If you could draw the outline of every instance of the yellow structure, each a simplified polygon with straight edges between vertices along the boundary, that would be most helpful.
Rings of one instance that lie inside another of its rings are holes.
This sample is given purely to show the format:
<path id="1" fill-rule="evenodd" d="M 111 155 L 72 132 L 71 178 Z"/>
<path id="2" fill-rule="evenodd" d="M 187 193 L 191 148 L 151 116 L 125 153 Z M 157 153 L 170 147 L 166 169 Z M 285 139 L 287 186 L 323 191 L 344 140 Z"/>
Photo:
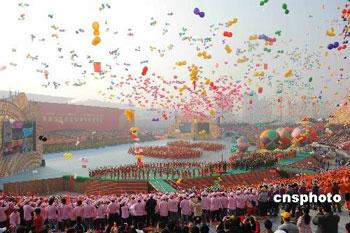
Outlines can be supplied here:
<path id="1" fill-rule="evenodd" d="M 175 124 L 170 127 L 169 132 L 169 137 L 173 138 L 189 140 L 210 139 L 218 139 L 221 135 L 221 131 L 218 125 L 212 119 L 204 117 L 191 118 L 191 119 L 183 117 L 176 117 Z M 185 126 L 185 128 L 182 127 Z"/>

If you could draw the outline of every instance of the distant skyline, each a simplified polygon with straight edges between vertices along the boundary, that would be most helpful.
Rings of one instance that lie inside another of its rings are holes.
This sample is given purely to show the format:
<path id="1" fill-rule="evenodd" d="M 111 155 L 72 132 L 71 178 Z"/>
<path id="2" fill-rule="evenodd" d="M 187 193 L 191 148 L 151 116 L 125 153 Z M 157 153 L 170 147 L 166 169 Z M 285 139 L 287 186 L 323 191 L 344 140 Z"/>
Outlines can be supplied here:
<path id="1" fill-rule="evenodd" d="M 349 56 L 349 48 L 341 52 L 327 50 L 326 45 L 335 41 L 342 42 L 341 30 L 344 25 L 340 18 L 341 10 L 347 1 L 336 0 L 332 1 L 317 0 L 313 1 L 294 0 L 284 1 L 270 1 L 262 7 L 257 0 L 240 1 L 224 0 L 215 1 L 209 0 L 198 1 L 194 0 L 94 1 L 43 1 L 15 1 L 5 0 L 0 9 L 0 23 L 3 33 L 0 45 L 0 89 L 74 98 L 75 100 L 93 99 L 118 103 L 129 93 L 134 93 L 133 87 L 137 84 L 143 66 L 147 65 L 151 73 L 162 76 L 168 82 L 172 81 L 175 74 L 190 86 L 189 74 L 186 68 L 174 67 L 177 61 L 186 60 L 188 65 L 195 64 L 203 67 L 201 76 L 216 81 L 221 76 L 227 76 L 229 80 L 244 83 L 251 89 L 256 91 L 259 86 L 264 88 L 263 94 L 258 97 L 276 98 L 277 87 L 283 85 L 284 91 L 297 98 L 303 95 L 320 97 L 321 103 L 327 101 L 335 104 L 349 92 L 350 84 L 350 71 Z M 277 38 L 276 44 L 271 47 L 272 53 L 262 51 L 265 45 L 259 40 L 251 43 L 259 43 L 258 52 L 244 52 L 238 55 L 239 51 L 247 50 L 248 37 L 253 34 L 262 34 Z M 191 44 L 179 36 L 183 29 L 194 38 L 212 38 L 208 48 L 195 42 Z M 91 23 L 97 20 L 100 24 L 101 43 L 97 46 L 90 45 L 93 38 Z M 268 74 L 262 79 L 253 76 L 257 63 L 265 63 L 269 65 Z M 109 71 L 104 78 L 93 73 L 93 65 L 90 60 L 101 62 L 103 70 Z M 120 77 L 132 76 L 130 84 L 119 88 L 108 89 L 112 82 L 117 83 L 124 81 Z M 152 85 L 168 88 L 170 95 L 179 95 L 177 91 L 156 79 Z M 198 57 L 196 47 L 212 55 L 212 59 L 204 60 Z M 283 73 L 290 68 L 299 77 L 283 78 Z M 336 31 L 336 37 L 326 37 L 325 32 L 333 26 Z M 226 28 L 224 23 L 235 17 L 239 20 L 232 27 Z M 193 10 L 196 6 L 206 14 L 204 18 L 194 15 Z M 232 54 L 227 54 L 224 49 L 223 40 L 233 48 Z M 233 31 L 233 38 L 224 38 L 222 34 L 223 30 Z M 250 62 L 235 65 L 237 59 L 245 56 Z M 287 16 L 281 8 L 283 2 L 287 3 L 290 12 Z M 115 60 L 109 53 L 113 51 L 120 54 Z M 164 56 L 160 56 L 157 49 L 165 50 Z M 284 50 L 283 54 L 276 58 L 278 50 Z M 152 53 L 150 46 L 157 47 Z M 275 35 L 276 31 L 280 31 L 281 36 Z M 53 82 L 57 83 L 57 90 L 53 86 Z M 44 71 L 48 72 L 46 81 Z M 313 78 L 312 82 L 308 82 L 309 77 Z M 44 87 L 49 81 L 51 86 Z"/>

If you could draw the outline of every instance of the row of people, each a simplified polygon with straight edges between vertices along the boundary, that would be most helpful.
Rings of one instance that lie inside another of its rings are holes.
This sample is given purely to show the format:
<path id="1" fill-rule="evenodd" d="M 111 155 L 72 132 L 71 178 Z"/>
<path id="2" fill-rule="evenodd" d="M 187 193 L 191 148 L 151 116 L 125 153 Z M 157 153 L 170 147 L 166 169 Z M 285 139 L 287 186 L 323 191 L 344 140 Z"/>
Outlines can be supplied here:
<path id="1" fill-rule="evenodd" d="M 225 147 L 225 145 L 218 143 L 199 142 L 194 142 L 192 143 L 188 141 L 179 140 L 177 141 L 172 141 L 167 143 L 168 146 L 176 147 L 189 148 L 196 149 L 200 149 L 206 151 L 220 151 L 224 149 Z"/>
<path id="2" fill-rule="evenodd" d="M 177 193 L 167 194 L 162 193 L 114 196 L 69 196 L 58 198 L 53 197 L 49 198 L 33 196 L 28 197 L 4 195 L 0 196 L 0 227 L 23 225 L 30 229 L 36 225 L 34 215 L 39 214 L 42 222 L 46 222 L 50 227 L 63 229 L 75 225 L 80 218 L 87 229 L 95 228 L 101 230 L 107 222 L 111 224 L 132 223 L 137 226 L 141 221 L 154 226 L 158 223 L 163 223 L 180 219 L 187 224 L 193 218 L 200 218 L 207 222 L 212 221 L 218 221 L 228 214 L 237 216 L 241 216 L 245 214 L 265 216 L 278 214 L 281 208 L 289 211 L 293 217 L 297 214 L 298 205 L 294 203 L 286 203 L 278 204 L 273 201 L 274 194 L 305 194 L 311 192 L 316 195 L 323 193 L 341 194 L 349 203 L 350 188 L 349 175 L 349 169 L 341 169 L 319 175 L 319 183 L 314 180 L 310 183 L 309 177 L 299 184 L 293 183 L 277 185 L 267 184 L 249 188 L 238 188 L 234 190 L 207 191 L 199 190 L 184 190 Z M 341 205 L 332 202 L 334 210 L 341 211 Z M 347 177 L 340 177 L 347 174 Z M 327 178 L 332 177 L 332 181 Z"/>
<path id="3" fill-rule="evenodd" d="M 203 152 L 199 150 L 195 149 L 181 147 L 165 146 L 148 146 L 139 148 L 142 150 L 142 155 L 149 157 L 162 158 L 180 159 L 191 158 L 197 158 L 201 156 L 202 156 Z M 130 147 L 128 153 L 131 154 L 135 155 L 135 147 Z"/>

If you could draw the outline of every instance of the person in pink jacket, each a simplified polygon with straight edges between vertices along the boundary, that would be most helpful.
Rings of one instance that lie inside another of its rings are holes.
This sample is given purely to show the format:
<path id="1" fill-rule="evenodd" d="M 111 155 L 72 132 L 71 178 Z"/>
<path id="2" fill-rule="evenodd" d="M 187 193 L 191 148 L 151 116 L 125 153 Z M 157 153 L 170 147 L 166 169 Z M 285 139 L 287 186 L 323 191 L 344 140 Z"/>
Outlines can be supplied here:
<path id="1" fill-rule="evenodd" d="M 86 203 L 83 207 L 83 216 L 85 225 L 87 228 L 87 230 L 93 229 L 93 220 L 95 216 L 95 208 L 91 202 L 92 201 L 88 199 L 87 201 L 86 199 Z"/>
<path id="2" fill-rule="evenodd" d="M 7 203 L 5 204 L 4 202 L 0 202 L 0 228 L 6 227 L 7 216 L 5 212 L 6 211 L 9 209 L 9 204 Z"/>
<path id="3" fill-rule="evenodd" d="M 173 220 L 177 220 L 178 218 L 178 214 L 179 202 L 175 196 L 176 195 L 170 195 L 170 198 L 168 202 L 169 218 L 169 219 L 173 221 Z"/>
<path id="4" fill-rule="evenodd" d="M 236 192 L 237 208 L 237 216 L 239 216 L 244 215 L 246 206 L 246 199 L 243 193 L 239 190 Z"/>
<path id="5" fill-rule="evenodd" d="M 23 216 L 25 223 L 25 225 L 27 229 L 31 229 L 33 224 L 32 213 L 34 212 L 35 208 L 33 207 L 35 205 L 33 204 L 32 203 L 33 206 L 30 205 L 29 204 L 29 200 L 28 200 L 26 201 L 25 202 L 25 203 L 23 207 Z"/>
<path id="6" fill-rule="evenodd" d="M 228 205 L 228 199 L 226 195 L 227 194 L 223 192 L 221 195 L 220 201 L 221 203 L 220 217 L 221 219 L 225 216 L 227 215 Z"/>
<path id="7" fill-rule="evenodd" d="M 159 208 L 160 222 L 163 223 L 167 223 L 168 219 L 168 204 L 166 196 L 163 196 L 161 199 L 160 203 L 159 201 Z"/>
<path id="8" fill-rule="evenodd" d="M 115 198 L 113 198 L 112 197 L 111 202 L 108 206 L 108 221 L 110 225 L 113 225 L 113 223 L 117 223 L 115 224 L 119 225 L 120 207 L 120 205 L 118 201 L 117 202 Z"/>
<path id="9" fill-rule="evenodd" d="M 236 197 L 235 193 L 231 192 L 229 195 L 228 202 L 228 211 L 229 215 L 236 215 L 237 203 Z"/>
<path id="10" fill-rule="evenodd" d="M 123 203 L 121 206 L 121 215 L 122 223 L 130 223 L 130 221 L 129 206 L 126 204 L 128 203 Z"/>
<path id="11" fill-rule="evenodd" d="M 207 192 L 202 192 L 202 200 L 201 204 L 202 203 L 203 219 L 207 222 L 209 222 L 210 218 L 210 198 L 208 196 Z"/>
<path id="12" fill-rule="evenodd" d="M 50 198 L 48 204 L 50 205 L 47 208 L 47 217 L 49 225 L 49 229 L 56 231 L 58 226 L 57 227 L 58 221 L 58 209 L 55 203 L 53 202 L 55 201 L 54 198 Z"/>
<path id="13" fill-rule="evenodd" d="M 20 224 L 20 219 L 19 208 L 16 206 L 15 206 L 13 211 L 10 215 L 10 227 L 13 227 L 15 230 Z"/>
<path id="14" fill-rule="evenodd" d="M 218 221 L 220 221 L 220 209 L 222 208 L 220 199 L 215 192 L 210 200 L 210 210 L 212 221 L 215 221 L 215 218 Z"/>
<path id="15" fill-rule="evenodd" d="M 182 216 L 184 222 L 187 223 L 188 223 L 190 217 L 192 213 L 191 207 L 191 203 L 188 196 L 186 196 L 180 203 L 181 212 L 181 216 Z"/>

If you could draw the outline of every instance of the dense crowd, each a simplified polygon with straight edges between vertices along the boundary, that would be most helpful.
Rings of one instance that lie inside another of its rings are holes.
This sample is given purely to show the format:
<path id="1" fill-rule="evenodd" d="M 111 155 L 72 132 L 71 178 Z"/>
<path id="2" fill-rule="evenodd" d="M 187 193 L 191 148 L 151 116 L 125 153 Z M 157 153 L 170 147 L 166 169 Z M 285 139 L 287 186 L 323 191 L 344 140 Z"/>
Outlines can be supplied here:
<path id="1" fill-rule="evenodd" d="M 242 167 L 240 168 L 245 168 L 246 170 L 250 169 L 254 169 L 264 167 L 270 167 L 277 163 L 278 159 L 275 154 L 271 153 L 261 153 L 257 154 L 252 152 L 253 153 L 239 154 L 230 157 L 230 162 L 232 163 L 232 167 L 237 168 Z"/>
<path id="2" fill-rule="evenodd" d="M 149 157 L 162 158 L 180 159 L 193 158 L 197 158 L 201 156 L 202 156 L 203 152 L 199 150 L 188 148 L 179 147 L 165 146 L 147 146 L 139 148 L 142 150 L 142 155 Z M 135 147 L 130 147 L 128 153 L 131 154 L 135 154 Z"/>
<path id="3" fill-rule="evenodd" d="M 217 233 L 227 232 L 238 233 L 255 233 L 260 232 L 258 217 L 277 216 L 281 209 L 283 222 L 277 229 L 288 230 L 288 233 L 299 232 L 308 232 L 311 223 L 319 226 L 320 233 L 330 233 L 337 232 L 339 217 L 332 213 L 350 207 L 350 169 L 342 168 L 325 173 L 301 177 L 296 180 L 290 179 L 280 183 L 272 181 L 268 184 L 261 184 L 222 190 L 185 190 L 168 194 L 158 193 L 114 196 L 88 196 L 84 195 L 76 196 L 54 196 L 50 197 L 36 196 L 0 195 L 0 227 L 6 227 L 10 229 L 17 229 L 17 232 L 27 232 L 32 228 L 36 232 L 48 232 L 48 229 L 72 232 L 84 232 L 93 229 L 97 232 L 110 232 L 139 233 L 150 229 L 145 227 L 150 226 L 153 231 L 165 233 L 176 232 L 194 233 L 201 232 L 209 233 L 209 224 L 217 223 Z M 306 194 L 310 192 L 317 195 L 324 193 L 339 194 L 346 200 L 344 208 L 343 203 L 319 204 L 301 206 L 295 203 L 284 203 L 278 204 L 273 201 L 274 194 Z M 319 214 L 311 219 L 309 213 L 310 208 L 319 209 Z M 270 228 L 271 222 L 266 221 L 264 225 Z M 194 226 L 199 229 L 193 230 Z"/>
<path id="4" fill-rule="evenodd" d="M 139 166 L 135 165 L 115 166 L 105 167 L 101 167 L 89 170 L 89 177 L 102 177 L 120 180 L 127 179 L 140 179 L 161 178 L 172 179 L 183 178 L 187 178 L 204 177 L 209 176 L 213 173 L 222 173 L 232 168 L 232 164 L 228 163 L 224 161 L 214 162 L 197 162 L 171 161 L 173 162 L 157 163 L 145 163 Z"/>
<path id="5" fill-rule="evenodd" d="M 332 125 L 329 127 L 330 131 L 327 131 L 319 137 L 318 142 L 321 143 L 329 145 L 339 145 L 346 142 L 350 141 L 350 125 Z"/>
<path id="6" fill-rule="evenodd" d="M 149 157 L 162 158 L 180 159 L 191 158 L 196 158 L 202 156 L 203 152 L 201 151 L 215 151 L 215 152 L 223 150 L 225 146 L 223 144 L 215 143 L 200 142 L 194 143 L 189 142 L 179 140 L 181 141 L 175 141 L 169 142 L 164 146 L 146 146 L 138 148 L 142 151 L 142 155 Z M 130 147 L 128 153 L 135 155 L 135 147 Z"/>
<path id="7" fill-rule="evenodd" d="M 167 145 L 172 147 L 191 148 L 196 149 L 200 149 L 206 151 L 220 151 L 224 149 L 225 147 L 225 145 L 218 143 L 199 142 L 196 142 L 192 143 L 188 141 L 179 140 L 177 141 L 168 142 Z"/>

